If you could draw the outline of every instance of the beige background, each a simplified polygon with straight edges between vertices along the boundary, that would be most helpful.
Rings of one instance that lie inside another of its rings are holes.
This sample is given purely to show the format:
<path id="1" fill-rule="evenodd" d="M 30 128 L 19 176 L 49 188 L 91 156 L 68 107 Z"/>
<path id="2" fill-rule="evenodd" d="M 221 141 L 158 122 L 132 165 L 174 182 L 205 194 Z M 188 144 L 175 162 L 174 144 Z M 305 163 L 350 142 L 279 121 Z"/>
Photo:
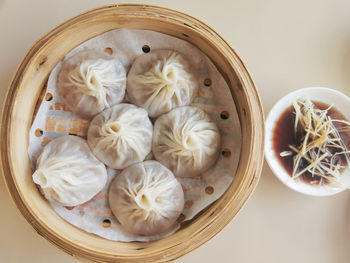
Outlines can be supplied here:
<path id="1" fill-rule="evenodd" d="M 211 26 L 229 42 L 242 58 L 256 83 L 266 113 L 280 97 L 295 89 L 311 86 L 327 86 L 341 91 L 350 96 L 350 1 L 346 0 L 293 0 L 216 0 L 212 1 L 196 0 L 154 0 L 142 2 L 161 5 L 183 11 L 202 20 Z M 260 183 L 250 200 L 237 217 L 219 234 L 200 248 L 178 260 L 177 262 L 232 262 L 247 263 L 256 262 L 341 263 L 350 262 L 350 191 L 344 192 L 333 197 L 319 198 L 304 196 L 288 189 L 277 180 L 265 163 Z M 1 103 L 15 69 L 33 42 L 45 33 L 63 21 L 85 10 L 105 4 L 120 2 L 119 1 L 85 0 L 62 0 L 58 1 L 38 0 L 0 0 L 0 93 Z M 0 179 L 0 262 L 55 263 L 78 261 L 60 251 L 36 233 L 17 211 L 6 190 L 3 181 Z M 135 0 L 123 2 L 140 2 Z"/>

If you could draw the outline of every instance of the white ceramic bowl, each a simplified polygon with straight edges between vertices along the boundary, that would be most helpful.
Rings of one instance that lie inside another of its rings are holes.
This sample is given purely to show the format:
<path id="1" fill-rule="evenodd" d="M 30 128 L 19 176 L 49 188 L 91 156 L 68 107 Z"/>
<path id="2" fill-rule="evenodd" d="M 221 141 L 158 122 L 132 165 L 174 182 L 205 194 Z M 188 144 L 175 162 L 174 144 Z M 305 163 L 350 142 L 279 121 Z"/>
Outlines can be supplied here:
<path id="1" fill-rule="evenodd" d="M 336 194 L 344 190 L 344 189 L 332 184 L 329 184 L 318 186 L 308 184 L 300 180 L 293 180 L 284 168 L 279 161 L 277 156 L 273 149 L 272 141 L 274 128 L 277 121 L 283 112 L 295 101 L 299 99 L 303 100 L 308 99 L 325 103 L 329 105 L 333 105 L 336 109 L 344 115 L 347 120 L 350 120 L 350 98 L 338 91 L 329 88 L 317 87 L 310 87 L 297 90 L 286 95 L 277 102 L 270 111 L 267 117 L 265 129 L 266 129 L 265 146 L 265 157 L 272 171 L 280 181 L 290 188 L 296 191 L 307 195 L 318 196 L 328 196 Z M 343 173 L 343 177 L 350 178 L 350 166 Z"/>

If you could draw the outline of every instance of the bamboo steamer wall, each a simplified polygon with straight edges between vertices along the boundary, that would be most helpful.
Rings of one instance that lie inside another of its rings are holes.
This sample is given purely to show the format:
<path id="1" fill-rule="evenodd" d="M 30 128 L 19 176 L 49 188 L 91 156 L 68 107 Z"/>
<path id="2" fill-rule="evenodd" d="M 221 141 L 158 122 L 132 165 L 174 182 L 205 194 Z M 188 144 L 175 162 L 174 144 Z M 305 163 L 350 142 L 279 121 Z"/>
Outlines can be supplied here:
<path id="1" fill-rule="evenodd" d="M 259 98 L 253 82 L 241 60 L 232 49 L 215 31 L 193 17 L 165 8 L 143 5 L 112 5 L 91 10 L 65 22 L 38 40 L 24 57 L 13 78 L 3 108 L 1 124 L 1 151 L 2 171 L 9 191 L 15 203 L 22 214 L 38 233 L 69 254 L 84 260 L 100 262 L 155 262 L 172 260 L 185 254 L 196 248 L 214 236 L 238 213 L 257 185 L 262 166 L 263 158 L 264 124 L 263 113 Z M 142 29 L 157 31 L 189 41 L 203 51 L 212 60 L 227 82 L 236 105 L 242 129 L 242 146 L 239 165 L 233 182 L 224 195 L 200 215 L 171 236 L 157 241 L 144 243 L 140 242 L 127 243 L 110 241 L 88 233 L 73 226 L 59 217 L 41 195 L 31 179 L 32 172 L 27 152 L 29 132 L 36 104 L 40 94 L 46 83 L 51 70 L 70 50 L 89 39 L 110 30 L 119 28 Z"/>

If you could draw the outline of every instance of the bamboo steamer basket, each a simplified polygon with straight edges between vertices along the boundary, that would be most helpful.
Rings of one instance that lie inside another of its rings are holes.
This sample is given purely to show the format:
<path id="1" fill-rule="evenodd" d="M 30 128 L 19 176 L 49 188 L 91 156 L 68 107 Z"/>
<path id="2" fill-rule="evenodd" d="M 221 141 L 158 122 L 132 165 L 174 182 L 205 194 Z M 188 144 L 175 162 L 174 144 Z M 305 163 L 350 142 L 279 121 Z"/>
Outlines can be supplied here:
<path id="1" fill-rule="evenodd" d="M 81 260 L 97 262 L 163 262 L 175 259 L 191 251 L 210 239 L 221 230 L 240 210 L 256 187 L 261 172 L 263 159 L 264 125 L 263 113 L 258 94 L 251 78 L 240 58 L 224 40 L 212 29 L 200 21 L 183 13 L 160 7 L 145 5 L 111 5 L 94 9 L 74 17 L 55 28 L 35 43 L 23 59 L 12 80 L 3 107 L 1 125 L 1 156 L 2 172 L 10 194 L 20 212 L 39 234 L 64 251 Z M 222 197 L 189 222 L 182 225 L 181 229 L 171 236 L 152 242 L 132 242 L 128 243 L 111 241 L 86 232 L 71 225 L 56 214 L 49 204 L 39 192 L 31 178 L 32 172 L 27 151 L 29 140 L 28 136 L 36 105 L 45 86 L 51 70 L 70 50 L 89 39 L 110 30 L 118 28 L 141 29 L 156 31 L 186 40 L 199 48 L 210 58 L 223 76 L 229 87 L 238 112 L 242 135 L 242 146 L 238 168 L 234 180 Z"/>

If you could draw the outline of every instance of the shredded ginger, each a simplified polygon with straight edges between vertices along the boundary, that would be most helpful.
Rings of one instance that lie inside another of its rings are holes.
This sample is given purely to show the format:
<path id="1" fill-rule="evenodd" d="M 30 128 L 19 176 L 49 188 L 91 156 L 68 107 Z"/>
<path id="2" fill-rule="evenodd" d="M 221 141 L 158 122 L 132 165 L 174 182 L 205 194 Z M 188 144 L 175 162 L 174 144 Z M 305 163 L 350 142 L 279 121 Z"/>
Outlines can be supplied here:
<path id="1" fill-rule="evenodd" d="M 302 134 L 299 146 L 289 145 L 289 151 L 284 151 L 280 153 L 281 158 L 294 155 L 293 160 L 293 168 L 292 179 L 295 179 L 307 172 L 309 172 L 313 177 L 317 176 L 321 177 L 320 185 L 323 180 L 333 183 L 342 188 L 350 188 L 350 184 L 341 182 L 340 177 L 342 173 L 349 164 L 348 154 L 350 154 L 339 133 L 345 131 L 350 125 L 349 121 L 332 119 L 327 113 L 332 106 L 324 110 L 319 109 L 309 100 L 302 101 L 298 100 L 293 103 L 295 114 L 295 125 L 294 123 L 295 134 Z M 333 124 L 341 123 L 347 126 L 337 129 Z M 300 168 L 302 162 L 302 168 Z"/>

